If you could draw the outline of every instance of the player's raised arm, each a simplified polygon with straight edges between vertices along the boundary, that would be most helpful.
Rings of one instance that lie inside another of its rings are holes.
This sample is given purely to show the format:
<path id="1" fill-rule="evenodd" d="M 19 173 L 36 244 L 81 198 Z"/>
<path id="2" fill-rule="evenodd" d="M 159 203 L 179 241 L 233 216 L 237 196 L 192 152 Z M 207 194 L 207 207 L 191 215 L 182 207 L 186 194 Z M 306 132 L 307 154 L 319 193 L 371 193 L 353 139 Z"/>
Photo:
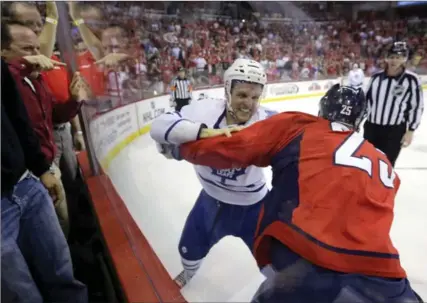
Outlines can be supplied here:
<path id="1" fill-rule="evenodd" d="M 209 166 L 217 169 L 246 167 L 252 165 L 263 167 L 269 166 L 272 158 L 277 152 L 302 131 L 303 127 L 314 120 L 312 116 L 301 113 L 291 112 L 276 115 L 268 119 L 256 123 L 236 133 L 233 133 L 231 137 L 218 137 L 201 140 L 184 144 L 180 149 L 180 156 L 184 159 L 194 164 Z"/>
<path id="2" fill-rule="evenodd" d="M 177 112 L 168 112 L 156 118 L 152 123 L 150 133 L 152 139 L 161 144 L 165 144 L 178 145 L 198 139 L 202 128 L 206 127 L 203 123 L 193 122 L 190 117 L 196 106 L 189 105 L 182 108 L 181 113 Z"/>

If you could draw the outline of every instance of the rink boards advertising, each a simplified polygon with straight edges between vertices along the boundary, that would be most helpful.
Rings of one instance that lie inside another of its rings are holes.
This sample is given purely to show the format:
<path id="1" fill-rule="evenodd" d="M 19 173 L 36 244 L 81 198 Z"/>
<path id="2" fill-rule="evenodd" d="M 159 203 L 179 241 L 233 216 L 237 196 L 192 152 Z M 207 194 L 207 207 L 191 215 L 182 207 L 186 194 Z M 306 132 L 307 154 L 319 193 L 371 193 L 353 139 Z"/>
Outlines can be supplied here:
<path id="1" fill-rule="evenodd" d="M 152 120 L 162 114 L 170 110 L 169 99 L 166 95 L 144 100 L 121 107 L 95 118 L 90 124 L 90 128 L 95 149 L 95 153 L 102 167 L 106 169 L 111 161 L 122 149 L 139 136 L 148 132 Z"/>
<path id="2" fill-rule="evenodd" d="M 90 127 L 96 155 L 103 168 L 107 170 L 110 163 L 116 155 L 136 138 L 147 133 L 153 119 L 170 110 L 169 99 L 169 94 L 143 100 L 121 107 L 97 117 L 91 122 Z M 265 103 L 301 99 L 322 96 L 331 86 L 340 81 L 340 79 L 328 80 L 297 82 L 292 82 L 268 84 L 266 90 L 264 99 L 260 102 Z M 204 89 L 193 91 L 193 98 L 194 102 L 203 102 L 207 98 L 223 98 L 225 94 L 223 86 L 218 88 Z M 427 89 L 427 76 L 419 76 L 424 90 Z M 365 78 L 365 88 L 368 84 L 369 78 Z"/>

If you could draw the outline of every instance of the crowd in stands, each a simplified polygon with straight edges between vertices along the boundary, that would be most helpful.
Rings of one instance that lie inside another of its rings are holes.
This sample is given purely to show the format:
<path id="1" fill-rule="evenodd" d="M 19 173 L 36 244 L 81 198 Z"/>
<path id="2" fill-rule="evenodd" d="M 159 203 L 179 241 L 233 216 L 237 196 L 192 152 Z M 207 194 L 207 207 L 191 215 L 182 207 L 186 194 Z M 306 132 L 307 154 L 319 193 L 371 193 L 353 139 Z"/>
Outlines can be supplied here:
<path id="1" fill-rule="evenodd" d="M 427 21 L 418 19 L 388 21 L 369 18 L 357 21 L 339 20 L 337 14 L 308 10 L 306 15 L 323 16 L 324 21 L 306 20 L 297 22 L 278 13 L 262 16 L 255 14 L 245 19 L 233 19 L 226 15 L 215 15 L 215 8 L 207 9 L 199 8 L 197 3 L 187 3 L 168 11 L 156 2 L 91 2 L 79 5 L 86 23 L 99 38 L 104 46 L 113 42 L 104 39 L 114 40 L 111 35 L 106 35 L 107 28 L 112 26 L 120 28 L 120 37 L 116 38 L 118 44 L 116 49 L 110 47 L 110 51 L 118 53 L 123 52 L 135 58 L 138 63 L 122 64 L 113 73 L 104 71 L 108 79 L 105 86 L 98 83 L 97 87 L 101 86 L 112 95 L 118 96 L 122 99 L 139 99 L 156 94 L 165 93 L 178 68 L 185 67 L 196 88 L 222 84 L 222 75 L 232 61 L 239 57 L 250 58 L 259 61 L 266 68 L 269 82 L 282 81 L 295 81 L 331 78 L 346 75 L 355 62 L 362 68 L 367 76 L 371 75 L 384 67 L 384 55 L 386 48 L 394 38 L 403 38 L 411 48 L 411 55 L 407 67 L 421 73 L 427 69 Z M 84 42 L 77 27 L 72 25 L 73 40 L 77 51 L 81 54 L 89 48 Z"/>

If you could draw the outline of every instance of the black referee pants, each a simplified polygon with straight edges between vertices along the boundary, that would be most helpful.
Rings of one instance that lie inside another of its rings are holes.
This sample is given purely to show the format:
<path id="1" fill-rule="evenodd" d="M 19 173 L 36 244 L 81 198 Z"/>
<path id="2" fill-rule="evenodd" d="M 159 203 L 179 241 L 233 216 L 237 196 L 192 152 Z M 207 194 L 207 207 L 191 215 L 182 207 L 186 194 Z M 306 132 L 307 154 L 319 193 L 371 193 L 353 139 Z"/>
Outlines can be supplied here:
<path id="1" fill-rule="evenodd" d="M 379 125 L 371 123 L 366 121 L 364 125 L 364 138 L 372 144 L 378 149 L 385 153 L 393 166 L 394 167 L 399 154 L 401 149 L 401 141 L 406 131 L 406 125 L 405 123 L 398 125 Z"/>
<path id="2" fill-rule="evenodd" d="M 190 98 L 185 98 L 187 99 L 175 99 L 176 106 L 175 107 L 175 111 L 181 112 L 179 111 L 181 110 L 183 106 L 188 105 L 190 101 Z"/>

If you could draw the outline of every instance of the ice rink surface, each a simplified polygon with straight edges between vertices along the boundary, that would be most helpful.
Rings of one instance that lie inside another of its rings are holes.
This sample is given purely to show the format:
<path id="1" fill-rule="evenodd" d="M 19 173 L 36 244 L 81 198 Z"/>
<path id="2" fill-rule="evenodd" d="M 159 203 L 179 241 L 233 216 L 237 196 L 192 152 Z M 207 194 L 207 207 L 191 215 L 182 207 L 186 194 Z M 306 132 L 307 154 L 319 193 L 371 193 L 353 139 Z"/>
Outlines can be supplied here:
<path id="1" fill-rule="evenodd" d="M 166 159 L 158 153 L 150 137 L 146 135 L 137 139 L 114 159 L 109 168 L 109 174 L 117 190 L 125 202 L 135 221 L 172 277 L 176 276 L 182 269 L 177 247 L 181 231 L 187 215 L 191 209 L 201 189 L 191 164 Z M 402 181 L 395 205 L 395 219 L 392 228 L 392 239 L 400 253 L 403 266 L 407 271 L 412 287 L 427 301 L 427 115 L 425 112 L 422 124 L 415 134 L 414 140 L 411 146 L 403 150 L 396 164 L 396 169 Z M 258 286 L 263 280 L 249 251 L 240 239 L 228 236 L 216 245 L 204 261 L 198 273 L 188 285 L 181 292 L 188 302 L 249 302 Z M 280 111 L 294 110 L 316 114 L 318 98 L 266 104 L 270 108 Z M 271 169 L 265 169 L 267 177 L 271 180 Z"/>

